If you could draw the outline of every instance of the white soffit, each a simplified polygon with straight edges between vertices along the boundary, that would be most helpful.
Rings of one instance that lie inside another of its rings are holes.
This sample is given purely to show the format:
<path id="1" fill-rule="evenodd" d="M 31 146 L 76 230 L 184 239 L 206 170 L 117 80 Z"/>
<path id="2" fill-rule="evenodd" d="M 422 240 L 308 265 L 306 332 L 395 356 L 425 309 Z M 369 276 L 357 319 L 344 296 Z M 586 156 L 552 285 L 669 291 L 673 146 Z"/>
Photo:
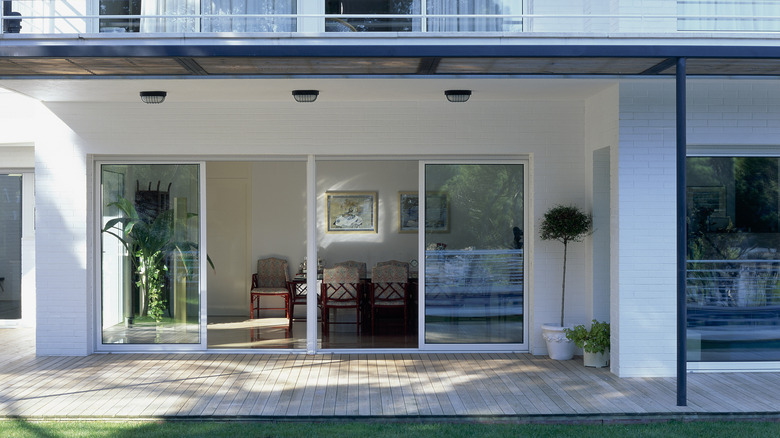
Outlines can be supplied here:
<path id="1" fill-rule="evenodd" d="M 140 102 L 139 91 L 158 90 L 168 91 L 168 100 L 182 102 L 257 102 L 290 101 L 293 89 L 320 89 L 320 99 L 332 101 L 406 101 L 441 100 L 445 89 L 473 89 L 473 99 L 484 101 L 539 100 L 575 100 L 587 98 L 616 83 L 616 79 L 546 78 L 509 78 L 419 79 L 415 78 L 371 79 L 356 78 L 290 79 L 251 79 L 43 79 L 1 80 L 0 86 L 44 102 Z"/>

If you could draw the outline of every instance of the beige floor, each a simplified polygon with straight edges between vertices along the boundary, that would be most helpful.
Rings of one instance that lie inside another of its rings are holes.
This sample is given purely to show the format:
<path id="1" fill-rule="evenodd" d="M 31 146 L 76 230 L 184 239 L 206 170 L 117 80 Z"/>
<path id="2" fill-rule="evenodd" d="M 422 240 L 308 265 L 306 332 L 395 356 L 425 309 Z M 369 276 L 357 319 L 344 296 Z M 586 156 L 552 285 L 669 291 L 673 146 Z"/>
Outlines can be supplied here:
<path id="1" fill-rule="evenodd" d="M 677 407 L 674 378 L 618 378 L 606 369 L 584 368 L 580 360 L 556 361 L 526 354 L 368 354 L 353 355 L 249 354 L 98 354 L 85 357 L 35 357 L 33 332 L 29 329 L 0 329 L 0 415 L 33 418 L 159 418 L 171 416 L 252 419 L 301 417 L 315 418 L 376 416 L 416 420 L 456 416 L 507 421 L 629 421 L 636 419 L 698 419 L 719 413 L 727 419 L 767 416 L 780 419 L 780 373 L 690 374 L 688 407 Z"/>
<path id="2" fill-rule="evenodd" d="M 208 349 L 236 348 L 257 349 L 306 349 L 306 320 L 295 320 L 290 331 L 287 319 L 271 317 L 248 319 L 240 317 L 210 317 L 207 327 Z M 402 323 L 384 320 L 374 333 L 367 324 L 358 334 L 354 325 L 332 327 L 327 337 L 323 338 L 320 324 L 318 324 L 318 348 L 328 349 L 393 348 L 417 348 L 417 331 L 410 327 L 405 335 Z"/>

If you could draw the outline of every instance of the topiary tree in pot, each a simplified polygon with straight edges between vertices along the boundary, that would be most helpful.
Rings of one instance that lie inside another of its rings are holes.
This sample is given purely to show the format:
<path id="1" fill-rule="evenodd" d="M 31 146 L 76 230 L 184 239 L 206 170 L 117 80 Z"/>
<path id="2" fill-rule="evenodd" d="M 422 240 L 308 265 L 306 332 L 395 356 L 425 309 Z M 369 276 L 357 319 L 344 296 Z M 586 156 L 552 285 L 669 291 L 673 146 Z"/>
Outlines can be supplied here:
<path id="1" fill-rule="evenodd" d="M 548 353 L 552 359 L 566 360 L 573 358 L 573 344 L 568 340 L 563 332 L 564 322 L 566 271 L 568 244 L 572 242 L 578 242 L 591 233 L 592 217 L 577 207 L 569 205 L 558 205 L 551 208 L 544 214 L 540 229 L 540 239 L 545 240 L 556 240 L 564 244 L 560 323 L 554 334 L 549 334 L 555 326 L 554 324 L 544 324 L 542 328 L 548 331 L 542 335 L 548 343 Z M 552 353 L 553 347 L 563 347 L 560 352 Z"/>

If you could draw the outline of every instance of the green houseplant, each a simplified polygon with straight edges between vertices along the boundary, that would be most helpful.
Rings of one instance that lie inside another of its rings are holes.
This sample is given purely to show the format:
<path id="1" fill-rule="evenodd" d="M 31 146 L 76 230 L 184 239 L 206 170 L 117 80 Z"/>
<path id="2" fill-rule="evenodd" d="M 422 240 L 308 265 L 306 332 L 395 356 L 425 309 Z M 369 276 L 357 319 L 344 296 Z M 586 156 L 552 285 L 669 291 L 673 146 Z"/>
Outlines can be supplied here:
<path id="1" fill-rule="evenodd" d="M 168 307 L 165 297 L 165 277 L 168 270 L 165 257 L 174 253 L 188 272 L 186 251 L 197 250 L 197 243 L 186 241 L 175 241 L 175 219 L 172 209 L 160 211 L 155 217 L 144 217 L 139 214 L 134 204 L 125 198 L 121 198 L 117 201 L 108 204 L 119 209 L 124 216 L 107 221 L 102 231 L 117 238 L 130 254 L 137 280 L 136 285 L 140 293 L 140 316 L 150 316 L 157 324 L 161 323 Z M 188 218 L 195 216 L 195 213 L 188 213 Z"/>
<path id="2" fill-rule="evenodd" d="M 583 325 L 578 325 L 572 328 L 564 328 L 565 336 L 570 340 L 578 347 L 582 348 L 584 353 L 584 362 L 585 366 L 602 367 L 608 365 L 608 357 L 610 345 L 610 324 L 607 322 L 600 322 L 594 319 L 589 330 Z"/>
<path id="3" fill-rule="evenodd" d="M 573 357 L 574 348 L 563 332 L 564 326 L 565 293 L 568 244 L 572 242 L 578 242 L 591 233 L 592 220 L 591 216 L 575 206 L 567 205 L 558 205 L 551 208 L 544 214 L 540 229 L 540 239 L 545 240 L 556 240 L 564 244 L 561 300 L 560 324 L 551 323 L 542 325 L 543 337 L 547 343 L 548 354 L 552 359 L 567 360 Z"/>

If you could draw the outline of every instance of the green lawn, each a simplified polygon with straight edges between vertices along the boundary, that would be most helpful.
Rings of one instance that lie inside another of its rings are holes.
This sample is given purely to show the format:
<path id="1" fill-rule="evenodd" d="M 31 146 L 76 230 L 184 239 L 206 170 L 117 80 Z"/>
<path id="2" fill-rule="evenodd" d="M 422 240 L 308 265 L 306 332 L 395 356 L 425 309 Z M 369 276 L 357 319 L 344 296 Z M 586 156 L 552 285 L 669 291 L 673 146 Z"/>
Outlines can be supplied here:
<path id="1" fill-rule="evenodd" d="M 741 437 L 752 438 L 780 436 L 780 422 L 672 422 L 619 425 L 530 425 L 470 423 L 352 422 L 270 422 L 160 421 L 156 422 L 142 421 L 30 421 L 10 420 L 0 420 L 0 438 L 25 437 L 203 437 L 213 438 L 222 437 L 289 437 L 302 438 L 325 437 L 354 438 L 397 437 L 444 437 L 448 438 L 469 437 L 575 437 L 579 438 L 638 437 L 678 437 L 682 438 L 701 437 Z"/>

